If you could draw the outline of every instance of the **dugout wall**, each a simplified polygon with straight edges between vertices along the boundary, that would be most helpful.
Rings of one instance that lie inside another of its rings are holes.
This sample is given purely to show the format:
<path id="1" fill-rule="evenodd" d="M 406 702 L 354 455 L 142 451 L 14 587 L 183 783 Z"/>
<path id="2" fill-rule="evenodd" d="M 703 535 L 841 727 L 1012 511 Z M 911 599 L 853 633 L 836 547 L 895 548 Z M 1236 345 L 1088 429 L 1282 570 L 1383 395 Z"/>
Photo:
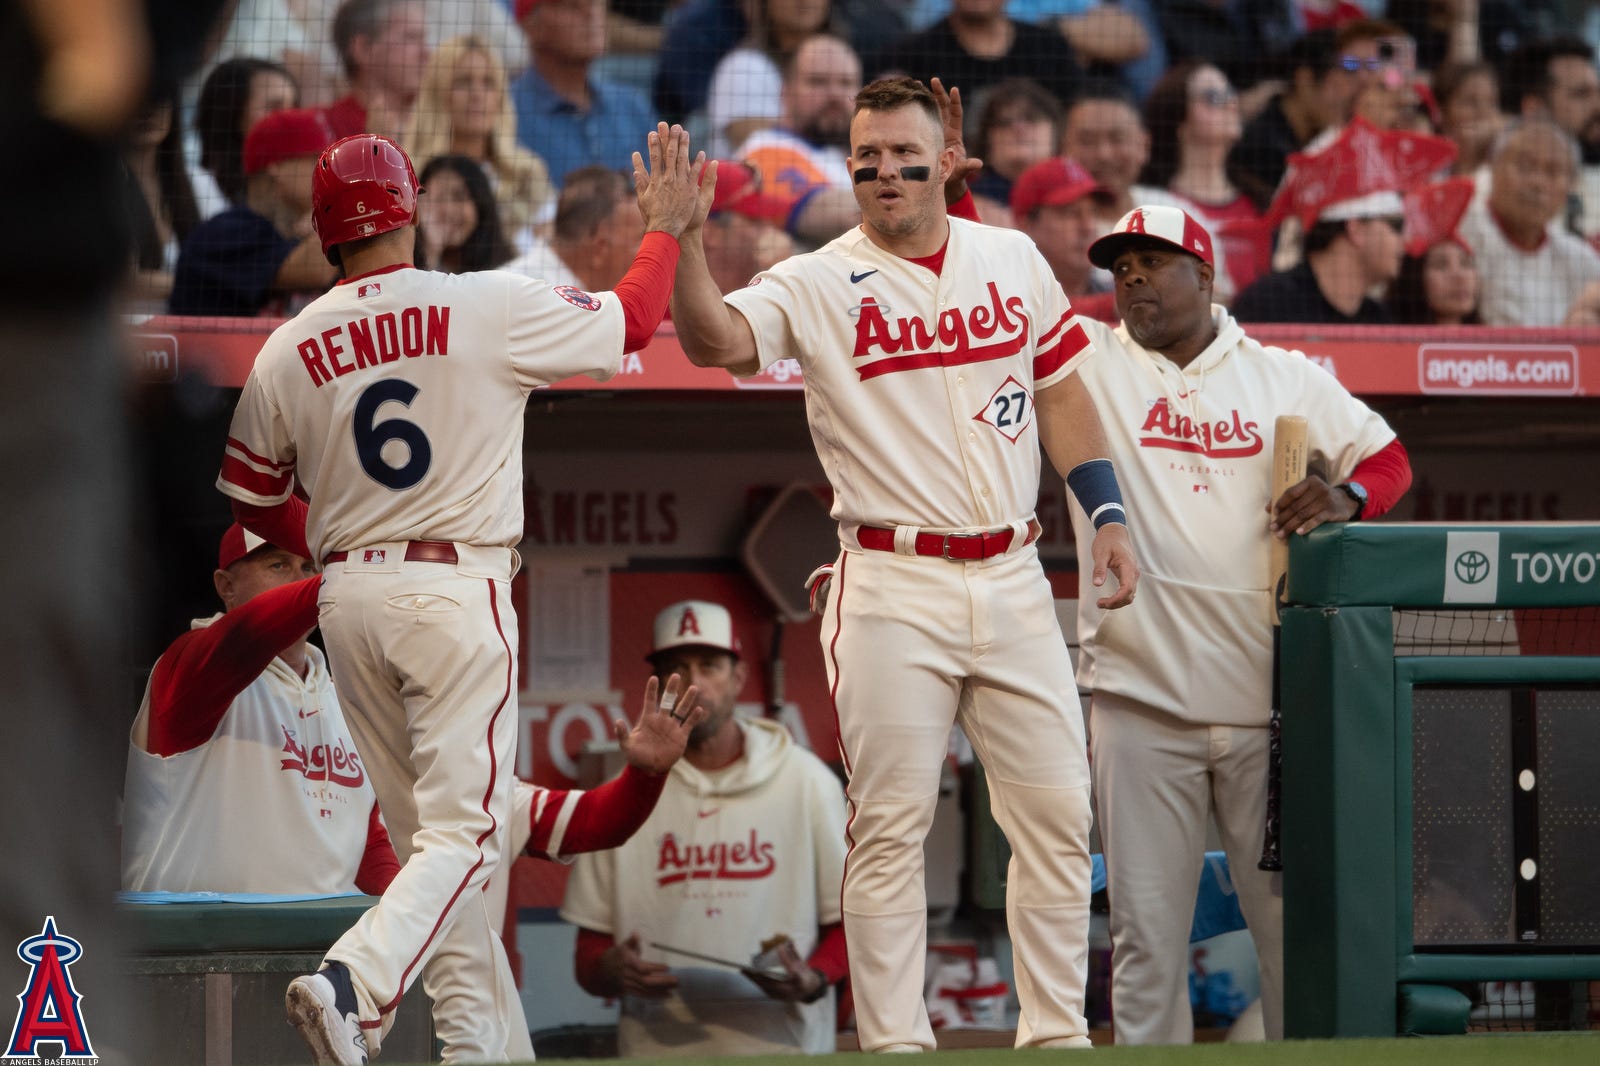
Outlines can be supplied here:
<path id="1" fill-rule="evenodd" d="M 1600 524 L 1540 525 L 1333 524 L 1292 542 L 1288 607 L 1283 614 L 1286 1034 L 1292 1038 L 1386 1036 L 1401 1031 L 1463 1031 L 1472 1001 L 1461 990 L 1486 981 L 1586 981 L 1600 975 L 1600 694 Z M 1582 991 L 1572 999 L 1583 1026 L 1590 1004 Z"/>

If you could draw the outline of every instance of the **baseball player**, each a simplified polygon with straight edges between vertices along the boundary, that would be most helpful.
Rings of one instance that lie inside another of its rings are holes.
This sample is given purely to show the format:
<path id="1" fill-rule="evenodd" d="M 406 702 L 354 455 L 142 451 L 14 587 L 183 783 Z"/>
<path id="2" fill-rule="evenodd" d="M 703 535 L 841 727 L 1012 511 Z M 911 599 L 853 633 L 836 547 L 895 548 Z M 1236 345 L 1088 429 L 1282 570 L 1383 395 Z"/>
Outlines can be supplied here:
<path id="1" fill-rule="evenodd" d="M 864 223 L 823 248 L 779 264 L 722 301 L 706 272 L 694 225 L 686 232 L 673 299 L 674 323 L 690 360 L 745 376 L 790 356 L 803 366 L 812 436 L 832 486 L 842 548 L 822 626 L 823 650 L 837 710 L 850 813 L 843 904 L 861 1047 L 869 1051 L 932 1050 L 935 1044 L 922 996 L 927 924 L 922 859 L 950 729 L 959 721 L 989 772 L 996 817 L 1015 851 L 1008 878 L 1008 912 L 1020 1005 L 1018 1046 L 1087 1046 L 1083 1004 L 1090 869 L 1088 771 L 1067 653 L 1035 545 L 1040 441 L 1100 525 L 1090 552 L 1097 584 L 1114 573 L 1119 587 L 1102 590 L 1103 608 L 1130 602 L 1138 575 L 1109 462 L 1093 403 L 1072 372 L 1090 347 L 1048 265 L 1022 234 L 948 217 L 940 185 L 963 161 L 959 143 L 946 144 L 935 99 L 917 80 L 895 77 L 870 84 L 856 97 L 849 163 Z"/>
<path id="2" fill-rule="evenodd" d="M 352 740 L 323 655 L 306 641 L 315 623 L 319 581 L 308 558 L 255 537 L 235 522 L 221 538 L 214 584 L 226 611 L 197 621 L 158 658 L 132 729 L 124 803 L 122 888 L 133 891 L 381 894 L 399 869 L 365 766 Z"/>
<path id="3" fill-rule="evenodd" d="M 319 1062 L 360 1063 L 378 1052 L 399 1000 L 438 951 L 443 962 L 427 975 L 435 997 L 455 982 L 492 982 L 497 1003 L 506 1004 L 516 991 L 481 888 L 506 852 L 513 788 L 517 624 L 509 593 L 522 526 L 521 451 L 525 401 L 532 389 L 580 372 L 604 381 L 618 370 L 624 350 L 645 344 L 663 315 L 682 227 L 709 204 L 680 127 L 649 136 L 649 165 L 636 164 L 636 189 L 648 231 L 634 266 L 612 293 L 589 293 L 494 271 L 448 275 L 412 268 L 417 187 L 411 162 L 395 143 L 370 133 L 338 141 L 319 158 L 314 176 L 314 221 L 326 252 L 341 263 L 346 280 L 274 332 L 262 349 L 235 412 L 219 482 L 243 525 L 270 540 L 297 478 L 310 495 L 306 541 L 325 568 L 318 615 L 352 728 L 404 866 L 378 904 L 332 946 L 320 972 L 295 979 L 286 994 L 289 1014 Z M 458 1034 L 456 1060 L 500 1060 L 507 1054 L 506 1007 L 475 1019 L 477 1032 Z"/>
<path id="4" fill-rule="evenodd" d="M 1193 1038 L 1187 975 L 1187 946 L 1209 815 L 1214 815 L 1260 962 L 1265 1030 L 1272 1039 L 1282 1035 L 1282 876 L 1259 871 L 1266 801 L 1271 662 L 1268 562 L 1270 537 L 1307 532 L 1324 522 L 1372 518 L 1390 509 L 1410 483 L 1406 453 L 1385 422 L 1303 354 L 1264 346 L 1248 338 L 1227 311 L 1212 302 L 1212 238 L 1195 219 L 1176 207 L 1148 206 L 1133 209 L 1088 250 L 1093 263 L 1112 271 L 1121 327 L 1084 322 L 1096 351 L 1078 373 L 1102 414 L 1113 460 L 1141 514 L 1135 537 L 1143 571 L 1138 609 L 1107 617 L 1086 574 L 1081 579 L 1079 681 L 1094 691 L 1090 727 L 1098 819 L 1107 865 L 1113 957 L 1112 1002 L 1117 1043 L 1183 1043 Z M 1271 502 L 1271 426 L 1284 413 L 1303 414 L 1309 421 L 1308 458 L 1314 473 Z M 1088 549 L 1094 531 L 1087 514 L 1073 510 L 1079 552 Z"/>
<path id="5" fill-rule="evenodd" d="M 625 847 L 580 858 L 569 881 L 561 917 L 579 926 L 574 967 L 580 985 L 595 995 L 622 998 L 618 1051 L 624 1056 L 700 1056 L 791 1052 L 826 1053 L 835 1051 L 833 985 L 845 975 L 846 957 L 838 894 L 844 855 L 845 804 L 837 780 L 818 758 L 798 746 L 776 721 L 737 719 L 732 712 L 747 677 L 729 612 L 719 604 L 686 600 L 663 609 L 656 617 L 651 661 L 658 677 L 694 684 L 705 721 L 693 734 L 645 828 Z M 780 934 L 773 962 L 786 977 L 755 977 L 664 951 L 657 943 L 746 964 Z"/>

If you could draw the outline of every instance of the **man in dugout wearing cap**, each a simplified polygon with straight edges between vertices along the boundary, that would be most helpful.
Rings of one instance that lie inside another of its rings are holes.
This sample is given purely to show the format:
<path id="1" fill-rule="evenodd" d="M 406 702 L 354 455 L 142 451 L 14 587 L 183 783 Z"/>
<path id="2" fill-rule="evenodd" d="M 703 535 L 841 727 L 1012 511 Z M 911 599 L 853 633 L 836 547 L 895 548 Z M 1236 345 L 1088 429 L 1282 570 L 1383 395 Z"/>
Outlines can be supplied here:
<path id="1" fill-rule="evenodd" d="M 1411 483 L 1406 451 L 1383 420 L 1305 355 L 1257 343 L 1213 297 L 1213 238 L 1195 218 L 1175 206 L 1136 207 L 1088 250 L 1091 262 L 1111 272 L 1120 327 L 1082 320 L 1096 350 L 1077 371 L 1099 410 L 1119 479 L 1141 518 L 1131 532 L 1143 568 L 1138 605 L 1107 619 L 1083 568 L 1079 614 L 1079 685 L 1093 690 L 1090 731 L 1093 786 L 1107 867 L 1113 954 L 1112 1000 L 1116 1043 L 1188 1043 L 1194 1035 L 1188 983 L 1188 943 L 1209 818 L 1217 823 L 1242 911 L 1258 951 L 1266 1037 L 1282 1038 L 1282 874 L 1260 871 L 1267 799 L 1268 726 L 1273 668 L 1269 544 L 1328 522 L 1374 518 L 1391 508 Z M 1281 413 L 1306 416 L 1308 476 L 1270 500 L 1273 423 Z M 1073 519 L 1080 557 L 1085 558 L 1094 527 L 1074 504 Z"/>
<path id="2" fill-rule="evenodd" d="M 845 849 L 844 793 L 835 775 L 774 720 L 736 717 L 734 708 L 748 676 L 731 614 L 719 604 L 689 599 L 664 608 L 656 617 L 650 662 L 661 683 L 675 676 L 695 688 L 707 717 L 694 728 L 651 816 L 629 842 L 618 849 L 578 857 L 560 914 L 578 927 L 574 969 L 579 985 L 596 996 L 622 999 L 618 1052 L 626 1057 L 796 1052 L 829 1053 L 835 1049 L 834 985 L 848 973 L 839 893 Z M 743 970 L 694 957 L 686 951 L 750 967 Z"/>

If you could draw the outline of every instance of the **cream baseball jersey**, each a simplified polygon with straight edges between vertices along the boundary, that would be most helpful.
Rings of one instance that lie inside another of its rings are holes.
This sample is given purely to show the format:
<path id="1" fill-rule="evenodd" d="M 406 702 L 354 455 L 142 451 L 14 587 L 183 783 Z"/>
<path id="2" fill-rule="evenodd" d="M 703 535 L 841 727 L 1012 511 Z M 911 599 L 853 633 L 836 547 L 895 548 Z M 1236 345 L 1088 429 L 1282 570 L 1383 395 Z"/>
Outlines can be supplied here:
<path id="1" fill-rule="evenodd" d="M 1212 307 L 1218 336 L 1184 369 L 1133 341 L 1124 328 L 1084 321 L 1097 353 L 1078 372 L 1097 405 L 1125 497 L 1139 519 L 1129 528 L 1141 565 L 1140 596 L 1134 607 L 1109 613 L 1097 609 L 1087 568 L 1080 568 L 1080 684 L 1142 701 L 1188 721 L 1221 725 L 1266 725 L 1271 671 L 1268 579 L 1270 474 L 1273 424 L 1278 414 L 1302 414 L 1309 420 L 1308 466 L 1331 483 L 1343 480 L 1358 463 L 1396 438 L 1385 421 L 1302 353 L 1258 344 L 1218 304 Z M 1094 530 L 1074 501 L 1073 518 L 1080 559 L 1085 557 Z"/>
<path id="2" fill-rule="evenodd" d="M 835 492 L 833 513 L 847 539 L 856 525 L 910 525 L 939 530 L 991 528 L 1031 516 L 1036 503 L 1041 463 L 1034 403 L 1036 391 L 1063 380 L 1089 351 L 1088 339 L 1044 260 L 1025 235 L 953 218 L 941 275 L 880 249 L 857 227 L 816 252 L 788 258 L 725 299 L 750 322 L 762 368 L 784 358 L 797 358 L 804 372 L 809 422 L 817 451 Z"/>
<path id="3" fill-rule="evenodd" d="M 605 381 L 619 369 L 625 319 L 619 302 L 611 293 L 591 293 L 495 271 L 448 275 L 402 266 L 342 282 L 272 334 L 257 359 L 234 415 L 218 487 L 236 499 L 266 507 L 286 499 L 297 476 L 311 496 L 306 538 L 315 557 L 380 541 L 429 540 L 509 547 L 520 541 L 522 526 L 522 413 L 529 391 L 580 373 Z"/>
<path id="4" fill-rule="evenodd" d="M 321 651 L 307 647 L 308 677 L 302 679 L 278 658 L 232 702 L 209 742 L 165 758 L 130 744 L 124 809 L 123 888 L 131 891 L 326 893 L 353 893 L 375 800 L 374 789 L 350 736 Z M 148 689 L 138 718 L 148 718 L 151 698 Z M 194 623 L 203 627 L 219 616 Z"/>
<path id="5" fill-rule="evenodd" d="M 649 947 L 651 941 L 738 961 L 750 959 L 773 934 L 788 933 L 803 958 L 816 947 L 819 926 L 838 922 L 845 843 L 845 801 L 838 781 L 816 756 L 798 747 L 781 726 L 766 720 L 745 722 L 745 756 L 725 769 L 705 774 L 679 759 L 650 818 L 623 847 L 578 856 L 560 914 L 568 922 L 621 939 L 638 931 L 645 958 L 669 964 L 680 978 L 679 990 L 664 1000 L 624 999 L 618 1049 L 626 1056 L 834 1050 L 833 996 L 811 1004 L 788 1004 L 771 1000 L 740 972 L 702 965 Z"/>

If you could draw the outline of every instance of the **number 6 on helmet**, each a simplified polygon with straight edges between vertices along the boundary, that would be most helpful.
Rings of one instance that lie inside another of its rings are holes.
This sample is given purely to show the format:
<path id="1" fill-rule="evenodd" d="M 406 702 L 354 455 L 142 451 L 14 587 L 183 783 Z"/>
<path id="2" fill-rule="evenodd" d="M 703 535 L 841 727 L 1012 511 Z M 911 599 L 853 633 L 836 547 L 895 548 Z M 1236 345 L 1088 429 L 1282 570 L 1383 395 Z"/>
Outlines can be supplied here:
<path id="1" fill-rule="evenodd" d="M 400 146 L 388 138 L 373 134 L 359 134 L 335 142 L 320 155 L 313 175 L 313 224 L 328 260 L 338 267 L 337 245 L 382 234 L 411 223 L 415 218 L 419 188 L 411 160 Z"/>

